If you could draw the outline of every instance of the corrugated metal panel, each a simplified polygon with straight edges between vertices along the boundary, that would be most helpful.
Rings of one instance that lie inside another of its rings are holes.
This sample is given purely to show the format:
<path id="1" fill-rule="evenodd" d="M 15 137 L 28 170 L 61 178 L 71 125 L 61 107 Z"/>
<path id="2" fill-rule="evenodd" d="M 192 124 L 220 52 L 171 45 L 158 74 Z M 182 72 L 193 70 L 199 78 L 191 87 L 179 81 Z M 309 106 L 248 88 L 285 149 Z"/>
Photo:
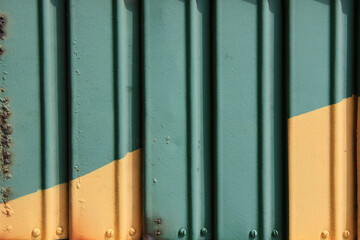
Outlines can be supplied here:
<path id="1" fill-rule="evenodd" d="M 249 236 L 258 235 L 257 239 L 270 239 L 278 235 L 278 239 L 286 239 L 286 167 L 285 142 L 284 119 L 285 108 L 284 102 L 285 85 L 283 80 L 282 49 L 282 14 L 280 1 L 224 1 L 218 0 L 216 6 L 216 102 L 216 187 L 216 239 L 245 239 Z"/>
<path id="2" fill-rule="evenodd" d="M 356 239 L 356 143 L 357 79 L 355 65 L 358 61 L 355 31 L 360 26 L 357 14 L 360 4 L 353 0 L 286 0 L 166 0 L 148 1 L 126 0 L 0 0 L 0 50 L 0 189 L 2 201 L 0 205 L 0 239 L 312 239 Z M 144 157 L 142 161 L 142 142 L 144 146 Z"/>
<path id="3" fill-rule="evenodd" d="M 210 6 L 209 1 L 174 1 L 162 0 L 160 1 L 144 1 L 143 11 L 144 45 L 144 104 L 145 108 L 144 119 L 145 131 L 144 135 L 145 185 L 145 207 L 146 233 L 164 239 L 175 239 L 179 236 L 185 239 L 199 239 L 203 228 L 203 238 L 209 239 L 213 238 L 212 206 L 213 202 L 212 197 L 213 182 L 212 177 L 212 139 L 210 126 L 212 121 L 211 110 L 211 99 L 210 36 Z"/>
<path id="4" fill-rule="evenodd" d="M 145 112 L 145 206 L 146 232 L 157 235 L 162 239 L 174 239 L 180 236 L 184 239 L 226 239 L 247 238 L 256 232 L 259 239 L 267 239 L 273 236 L 286 237 L 285 192 L 286 155 L 281 151 L 285 143 L 284 132 L 281 128 L 285 120 L 283 113 L 285 109 L 281 103 L 283 97 L 281 59 L 281 17 L 280 1 L 263 2 L 243 1 L 215 1 L 216 21 L 211 22 L 209 17 L 211 8 L 208 1 L 173 2 L 169 1 L 145 1 L 144 6 L 144 56 Z M 216 63 L 216 81 L 212 83 L 213 76 L 212 63 Z M 211 24 L 216 24 L 216 31 L 210 35 Z M 216 37 L 216 56 L 211 45 Z M 201 235 L 202 228 L 208 229 L 207 235 Z M 183 229 L 188 233 L 184 236 L 180 233 Z M 255 39 L 265 39 L 258 43 Z M 271 48 L 275 44 L 276 52 Z"/>
<path id="5" fill-rule="evenodd" d="M 354 43 L 354 1 L 289 1 L 289 116 L 289 227 L 289 239 L 317 239 L 321 237 L 329 239 L 356 239 L 356 197 L 355 192 L 356 180 L 355 149 L 356 105 L 354 80 Z"/>
<path id="6" fill-rule="evenodd" d="M 71 180 L 69 188 L 70 192 L 70 239 L 103 239 L 105 234 L 105 239 L 142 239 L 142 232 L 141 177 L 140 172 L 141 160 L 140 143 L 139 68 L 140 59 L 139 54 L 139 1 L 106 1 L 70 0 L 70 38 L 71 112 Z"/>
<path id="7" fill-rule="evenodd" d="M 1 172 L 1 179 L 11 175 L 10 180 L 0 179 L 2 199 L 0 219 L 0 239 L 101 239 L 105 237 L 116 239 L 142 239 L 141 166 L 140 131 L 140 109 L 139 86 L 140 73 L 139 40 L 139 1 L 53 1 L 43 0 L 22 2 L 24 1 L 0 1 L 1 14 L 6 17 L 6 23 L 2 29 L 6 31 L 6 38 L 0 42 L 5 50 L 1 57 L 1 91 L 2 105 L 1 116 L 6 116 L 9 107 L 13 114 L 9 119 L 13 130 L 11 147 L 3 150 L 11 152 L 10 173 Z M 0 138 L 2 142 L 6 140 L 3 130 Z M 1 168 L 5 157 L 1 153 Z M 9 104 L 5 104 L 5 97 L 9 97 Z"/>
<path id="8" fill-rule="evenodd" d="M 5 51 L 1 57 L 1 99 L 9 98 L 8 107 L 13 114 L 8 119 L 9 124 L 4 121 L 7 110 L 3 101 L 2 106 L 2 127 L 8 126 L 13 127 L 13 134 L 7 134 L 3 127 L 1 137 L 1 168 L 3 169 L 0 182 L 3 202 L 1 206 L 0 223 L 0 239 L 22 239 L 41 234 L 44 239 L 55 238 L 55 229 L 60 225 L 63 229 L 65 239 L 67 234 L 67 193 L 61 184 L 67 181 L 67 128 L 66 71 L 65 56 L 66 50 L 64 7 L 63 1 L 35 1 L 20 1 L 6 0 L 0 2 L 1 15 L 6 18 L 2 28 L 5 32 L 5 38 L 1 40 L 1 44 Z M 11 154 L 10 164 L 5 164 L 6 156 L 6 150 Z M 49 189 L 49 191 L 37 192 L 41 189 Z"/>

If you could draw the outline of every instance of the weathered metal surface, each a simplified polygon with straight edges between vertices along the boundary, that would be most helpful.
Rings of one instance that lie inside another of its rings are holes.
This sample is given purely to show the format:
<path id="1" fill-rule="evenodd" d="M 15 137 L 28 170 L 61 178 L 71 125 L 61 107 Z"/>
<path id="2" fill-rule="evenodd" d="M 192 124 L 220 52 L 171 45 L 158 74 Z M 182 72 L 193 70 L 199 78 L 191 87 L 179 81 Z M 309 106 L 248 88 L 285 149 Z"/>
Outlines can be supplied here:
<path id="1" fill-rule="evenodd" d="M 2 174 L 0 184 L 2 188 L 11 189 L 7 197 L 0 206 L 0 239 L 28 239 L 32 236 L 41 235 L 43 239 L 66 238 L 67 232 L 67 190 L 60 194 L 61 184 L 67 181 L 67 110 L 65 58 L 66 54 L 65 7 L 64 1 L 19 1 L 5 0 L 0 2 L 0 15 L 6 17 L 1 20 L 2 37 L 1 45 L 4 50 L 0 60 L 1 75 L 0 86 L 2 99 L 9 98 L 9 104 L 2 106 L 1 114 L 2 118 L 1 141 L 2 154 L 7 148 L 11 156 L 9 166 L 4 168 L 7 172 L 9 179 Z M 14 132 L 10 135 L 10 130 L 4 123 L 9 111 L 13 112 L 8 121 L 12 126 Z M 64 230 L 64 236 L 56 235 L 55 230 L 60 225 Z M 4 165 L 7 158 L 3 155 Z M 38 191 L 42 189 L 49 189 L 49 191 Z"/>
<path id="2" fill-rule="evenodd" d="M 140 109 L 139 85 L 140 73 L 139 36 L 139 1 L 131 0 L 120 1 L 70 0 L 69 12 L 70 34 L 69 38 L 70 58 L 71 96 L 71 181 L 69 188 L 70 194 L 70 239 L 107 239 L 142 239 L 142 221 L 141 182 L 140 121 L 139 117 Z"/>
<path id="3" fill-rule="evenodd" d="M 211 88 L 210 33 L 210 1 L 172 1 L 162 0 L 160 1 L 144 1 L 143 5 L 144 103 L 144 143 L 145 151 L 144 155 L 145 167 L 145 233 L 154 235 L 161 239 L 184 239 L 213 238 L 212 199 L 213 182 L 212 177 L 212 141 L 210 128 L 212 120 L 210 105 L 211 101 Z M 200 237 L 202 227 L 208 229 L 207 233 Z"/>
<path id="4" fill-rule="evenodd" d="M 359 113 L 356 94 L 358 73 L 355 67 L 358 62 L 358 15 L 360 4 L 353 0 L 212 0 L 159 0 L 155 1 L 123 0 L 0 0 L 0 199 L 0 239 L 271 239 L 357 239 L 356 186 L 356 126 Z"/>

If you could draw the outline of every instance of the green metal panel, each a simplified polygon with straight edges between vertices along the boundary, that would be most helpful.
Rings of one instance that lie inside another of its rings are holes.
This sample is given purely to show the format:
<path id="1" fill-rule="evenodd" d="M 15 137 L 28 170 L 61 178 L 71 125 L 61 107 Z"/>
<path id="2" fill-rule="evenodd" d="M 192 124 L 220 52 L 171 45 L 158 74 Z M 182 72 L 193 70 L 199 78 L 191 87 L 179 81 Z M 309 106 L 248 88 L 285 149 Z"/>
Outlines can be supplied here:
<path id="1" fill-rule="evenodd" d="M 253 237 L 256 230 L 259 239 L 269 239 L 278 233 L 280 239 L 286 239 L 286 194 L 285 175 L 286 159 L 283 150 L 285 146 L 284 98 L 285 86 L 283 78 L 282 53 L 282 14 L 281 1 L 220 1 L 216 2 L 216 132 L 216 234 L 215 239 L 233 239 L 238 238 L 245 239 Z"/>
<path id="2" fill-rule="evenodd" d="M 144 147 L 144 180 L 139 175 L 134 182 L 143 183 L 144 199 L 144 234 L 162 239 L 287 239 L 287 120 L 342 101 L 356 93 L 354 79 L 354 18 L 353 1 L 349 0 L 213 0 L 146 0 L 142 1 L 128 0 L 0 0 L 0 15 L 6 16 L 5 38 L 0 40 L 1 47 L 5 50 L 0 57 L 0 118 L 9 108 L 12 113 L 9 122 L 0 127 L 0 143 L 9 135 L 12 139 L 11 147 L 4 147 L 12 155 L 10 164 L 4 164 L 4 155 L 0 153 L 1 171 L 0 188 L 4 201 L 25 200 L 36 195 L 34 206 L 15 216 L 35 216 L 36 224 L 26 218 L 15 227 L 22 227 L 27 237 L 34 227 L 41 229 L 43 238 L 54 238 L 58 222 L 54 223 L 54 218 L 63 218 L 59 222 L 66 231 L 70 227 L 70 239 L 90 238 L 141 239 L 142 230 L 136 219 L 142 217 L 142 206 L 131 182 L 134 165 L 125 165 L 128 156 Z M 52 189 L 61 192 L 60 197 L 44 194 Z M 0 222 L 0 229 L 6 228 L 12 217 Z M 339 215 L 333 215 L 334 226 L 340 222 Z M 12 187 L 8 197 L 4 192 L 5 187 Z M 343 208 L 335 207 L 338 214 L 344 212 Z M 55 208 L 60 206 L 62 212 L 58 215 Z M 95 213 L 93 218 L 87 218 L 89 212 Z M 13 134 L 7 130 L 11 124 Z M 339 205 L 338 197 L 333 201 Z M 124 192 L 119 189 L 132 189 Z"/>
<path id="3" fill-rule="evenodd" d="M 159 235 L 159 239 L 226 239 L 249 238 L 251 230 L 256 230 L 260 239 L 270 239 L 275 229 L 281 239 L 286 239 L 285 176 L 286 162 L 285 153 L 281 151 L 285 145 L 285 132 L 282 127 L 285 122 L 283 99 L 284 85 L 281 64 L 282 27 L 281 22 L 281 1 L 228 1 L 217 1 L 212 5 L 205 1 L 145 1 L 143 22 L 144 42 L 144 82 L 145 104 L 144 124 L 145 170 L 145 210 L 146 232 L 153 235 Z M 214 75 L 212 64 L 216 64 L 215 84 L 212 80 Z M 200 230 L 205 227 L 209 232 L 203 236 Z M 184 237 L 180 232 L 183 228 L 188 232 Z"/>
<path id="4" fill-rule="evenodd" d="M 66 50 L 64 7 L 63 1 L 53 1 L 50 6 L 47 2 L 35 1 L 1 1 L 0 5 L 1 13 L 7 17 L 6 38 L 0 42 L 6 51 L 1 57 L 1 86 L 4 90 L 1 97 L 8 97 L 11 110 L 13 114 L 9 121 L 15 130 L 11 136 L 12 140 L 11 152 L 13 153 L 13 161 L 10 166 L 12 179 L 1 182 L 6 186 L 12 186 L 12 191 L 9 199 L 14 199 L 41 189 L 50 187 L 67 181 L 67 122 L 66 71 L 65 58 Z"/>
<path id="5" fill-rule="evenodd" d="M 210 5 L 208 1 L 164 1 L 144 1 L 143 12 L 144 52 L 144 122 L 145 130 L 144 134 L 145 150 L 145 230 L 147 234 L 158 235 L 160 239 L 178 239 L 180 229 L 184 229 L 187 233 L 184 239 L 213 239 L 212 222 L 212 148 L 212 142 L 210 125 L 212 121 L 211 112 L 211 100 L 210 36 Z M 206 235 L 199 236 L 202 228 L 208 229 Z"/>
<path id="6" fill-rule="evenodd" d="M 289 14 L 289 45 L 290 79 L 294 79 L 290 84 L 290 102 L 289 117 L 299 115 L 340 101 L 355 94 L 355 89 L 352 82 L 337 84 L 331 75 L 336 65 L 341 72 L 335 74 L 347 74 L 351 79 L 352 71 L 352 63 L 353 59 L 352 55 L 342 56 L 341 52 L 345 51 L 349 53 L 353 51 L 353 1 L 335 1 L 325 0 L 319 1 L 307 0 L 305 1 L 290 1 L 288 10 Z M 339 6 L 336 14 L 331 7 L 336 5 L 335 4 Z M 331 22 L 335 19 L 333 14 L 337 15 L 336 22 Z M 336 63 L 330 61 L 336 61 Z"/>

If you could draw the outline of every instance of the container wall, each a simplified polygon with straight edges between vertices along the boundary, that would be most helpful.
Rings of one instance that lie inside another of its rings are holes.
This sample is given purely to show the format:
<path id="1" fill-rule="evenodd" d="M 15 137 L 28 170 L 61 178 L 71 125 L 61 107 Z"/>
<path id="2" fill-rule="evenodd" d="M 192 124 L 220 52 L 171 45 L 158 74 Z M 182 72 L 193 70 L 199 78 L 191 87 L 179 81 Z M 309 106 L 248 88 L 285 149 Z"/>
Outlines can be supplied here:
<path id="1" fill-rule="evenodd" d="M 0 239 L 104 239 L 137 240 L 209 239 L 224 240 L 243 239 L 320 240 L 357 239 L 357 159 L 359 116 L 357 93 L 359 72 L 359 2 L 352 0 L 151 0 L 0 0 Z"/>
<path id="2" fill-rule="evenodd" d="M 289 66 L 289 118 L 288 122 L 289 140 L 289 229 L 290 239 L 313 239 L 321 237 L 329 239 L 352 239 L 356 238 L 356 178 L 356 150 L 355 146 L 356 130 L 356 84 L 354 72 L 354 1 L 310 1 L 290 1 L 288 6 L 289 20 L 289 50 L 288 54 Z"/>

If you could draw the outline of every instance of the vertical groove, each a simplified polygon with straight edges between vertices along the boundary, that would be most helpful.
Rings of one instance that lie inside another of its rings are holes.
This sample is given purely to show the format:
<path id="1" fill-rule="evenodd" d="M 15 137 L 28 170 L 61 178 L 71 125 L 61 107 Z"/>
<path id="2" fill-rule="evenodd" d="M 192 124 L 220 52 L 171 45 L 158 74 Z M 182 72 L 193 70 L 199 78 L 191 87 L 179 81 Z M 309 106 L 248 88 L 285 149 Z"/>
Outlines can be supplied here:
<path id="1" fill-rule="evenodd" d="M 65 87 L 66 85 L 66 103 L 65 112 L 68 109 L 72 109 L 71 102 L 71 74 L 70 69 L 71 57 L 70 50 L 71 46 L 70 35 L 70 1 L 65 1 L 64 6 L 64 19 L 63 23 L 65 24 L 65 44 L 67 51 L 65 52 L 65 56 L 66 72 L 65 76 L 66 82 Z M 66 156 L 68 160 L 66 164 L 67 173 L 66 175 L 68 183 L 71 179 L 71 174 L 69 173 L 72 165 L 72 154 L 71 133 L 72 123 L 71 119 L 71 115 L 68 111 L 66 116 L 67 126 L 66 132 L 67 144 L 67 151 Z M 67 196 L 67 212 L 65 213 L 66 217 L 67 227 L 66 225 L 67 232 L 67 236 L 70 240 L 70 232 L 71 212 L 70 208 L 71 206 L 70 201 L 70 197 L 71 191 L 70 184 L 67 184 L 66 188 Z"/>
<path id="2" fill-rule="evenodd" d="M 214 156 L 213 161 L 213 169 L 212 173 L 214 174 L 213 181 L 213 200 L 214 198 L 213 205 L 214 212 L 213 231 L 213 239 L 219 239 L 219 198 L 218 187 L 219 183 L 218 178 L 218 143 L 217 145 L 218 137 L 218 130 L 217 125 L 218 119 L 217 115 L 218 111 L 218 103 L 217 101 L 218 97 L 218 93 L 217 91 L 218 87 L 217 83 L 218 79 L 218 70 L 217 72 L 218 64 L 217 66 L 218 58 L 218 42 L 217 44 L 218 20 L 217 12 L 218 10 L 218 0 L 211 0 L 211 12 L 210 17 L 211 21 L 211 25 L 213 29 L 211 36 L 212 42 L 211 49 L 214 49 L 211 53 L 212 61 L 211 61 L 213 72 L 212 87 L 213 87 L 212 91 L 213 97 L 212 95 L 213 103 L 213 118 L 214 116 L 213 125 L 213 129 L 214 133 L 213 138 L 213 152 Z"/>
<path id="3" fill-rule="evenodd" d="M 42 105 L 42 165 L 42 189 L 50 188 L 56 184 L 55 174 L 56 172 L 56 151 L 55 114 L 56 105 L 55 104 L 55 94 L 54 77 L 52 74 L 52 65 L 53 63 L 51 55 L 52 49 L 51 40 L 50 36 L 52 31 L 51 25 L 50 8 L 51 7 L 49 1 L 45 0 L 40 0 L 39 4 L 40 12 L 40 47 L 41 55 L 40 59 L 41 63 L 40 65 L 41 69 L 42 97 L 41 101 Z M 51 235 L 48 233 L 49 227 L 55 227 L 55 199 L 46 190 L 42 195 L 42 204 L 43 208 L 42 217 L 42 236 L 48 239 Z"/>
<path id="4" fill-rule="evenodd" d="M 69 109 L 72 109 L 69 113 L 69 161 L 70 159 L 69 166 L 69 180 L 74 179 L 74 173 L 71 167 L 75 166 L 74 145 L 75 147 L 73 138 L 74 134 L 74 128 L 75 122 L 73 109 L 74 105 L 74 95 L 75 97 L 74 90 L 73 82 L 74 80 L 72 75 L 73 65 L 74 63 L 72 57 L 73 48 L 73 44 L 71 44 L 73 35 L 73 26 L 72 21 L 73 11 L 72 0 L 68 0 L 67 3 L 68 8 L 67 9 L 67 14 L 68 40 L 69 44 L 68 55 L 68 63 L 69 89 Z M 68 235 L 69 239 L 73 239 L 74 233 L 73 235 L 74 227 L 74 218 L 73 214 L 75 209 L 73 202 L 74 196 L 72 184 L 71 185 L 69 181 L 68 204 L 69 213 L 68 211 L 69 218 L 69 225 L 68 229 L 69 233 Z"/>
<path id="5" fill-rule="evenodd" d="M 127 60 L 128 53 L 127 46 L 127 13 L 125 12 L 123 4 L 125 4 L 123 0 L 114 0 L 114 45 L 115 49 L 114 53 L 115 93 L 115 107 L 116 141 L 115 171 L 116 201 L 116 211 L 115 215 L 116 219 L 116 238 L 120 239 L 127 236 L 127 232 L 128 224 L 132 222 L 132 215 L 133 213 L 128 205 L 131 204 L 133 191 L 130 185 L 132 182 L 132 170 L 131 165 L 119 162 L 119 159 L 129 151 L 130 141 L 131 127 L 129 124 L 131 116 L 129 97 L 130 95 L 126 88 L 133 85 L 129 82 Z M 126 191 L 130 191 L 125 194 Z"/>
<path id="6" fill-rule="evenodd" d="M 274 161 L 273 157 L 274 155 L 272 147 L 272 136 L 271 131 L 274 124 L 273 117 L 271 112 L 273 108 L 273 98 L 272 94 L 274 90 L 272 86 L 271 61 L 271 30 L 269 25 L 271 24 L 270 14 L 267 2 L 267 0 L 262 0 L 259 4 L 259 20 L 258 24 L 260 27 L 258 38 L 259 38 L 259 72 L 258 80 L 259 92 L 259 128 L 260 134 L 259 145 L 260 155 L 259 153 L 260 167 L 260 203 L 261 201 L 260 211 L 261 215 L 260 220 L 260 235 L 264 240 L 271 232 L 271 194 L 272 192 L 271 165 Z"/>
<path id="7" fill-rule="evenodd" d="M 213 56 L 214 76 L 213 83 L 214 105 L 214 122 L 213 120 L 214 128 L 214 181 L 214 218 L 213 227 L 214 225 L 213 238 L 216 239 L 220 239 L 220 235 L 222 228 L 220 209 L 221 201 L 221 197 L 219 191 L 219 143 L 219 125 L 218 121 L 219 107 L 219 70 L 218 72 L 219 64 L 218 65 L 219 58 L 218 54 L 219 50 L 218 35 L 219 28 L 218 23 L 219 0 L 213 0 L 213 23 L 214 29 L 212 37 L 213 37 L 213 50 L 214 48 Z"/>
<path id="8" fill-rule="evenodd" d="M 284 104 L 283 120 L 282 123 L 284 127 L 283 136 L 284 142 L 283 146 L 286 150 L 284 151 L 282 156 L 285 161 L 284 173 L 285 191 L 286 196 L 284 199 L 285 203 L 283 204 L 286 206 L 282 216 L 285 220 L 284 229 L 286 238 L 290 240 L 290 235 L 289 231 L 290 229 L 289 206 L 289 200 L 290 202 L 289 193 L 289 135 L 289 130 L 288 119 L 290 116 L 290 1 L 285 0 L 281 0 L 282 14 L 281 23 L 282 31 L 282 35 L 281 40 L 284 45 L 284 48 L 282 52 L 281 64 L 285 64 L 282 70 L 282 84 L 283 82 L 285 92 L 282 97 L 282 100 Z"/>
<path id="9" fill-rule="evenodd" d="M 355 75 L 354 75 L 356 94 L 357 118 L 356 133 L 355 148 L 356 154 L 356 158 L 355 162 L 357 167 L 356 171 L 357 175 L 356 182 L 358 184 L 355 184 L 357 193 L 355 196 L 356 198 L 355 206 L 357 206 L 357 213 L 355 214 L 356 222 L 355 229 L 357 229 L 357 234 L 359 234 L 360 232 L 359 217 L 360 219 L 360 209 L 357 204 L 360 199 L 360 193 L 359 189 L 360 183 L 360 169 L 359 165 L 360 155 L 360 131 L 359 133 L 360 127 L 360 111 L 359 96 L 360 90 L 359 92 L 360 83 L 359 85 L 360 75 L 360 66 L 359 62 L 360 52 L 359 42 L 360 38 L 360 21 L 359 14 L 355 14 L 360 12 L 360 6 L 359 1 L 354 1 L 354 15 L 355 19 L 354 20 L 354 43 L 355 47 L 354 52 L 354 69 Z"/>
<path id="10" fill-rule="evenodd" d="M 115 153 L 114 157 L 115 161 L 114 177 L 115 205 L 115 227 L 120 226 L 119 212 L 120 212 L 119 205 L 120 207 L 119 193 L 120 195 L 119 184 L 117 178 L 119 175 L 119 163 L 115 160 L 120 159 L 120 148 L 121 150 L 120 142 L 120 138 L 121 134 L 120 133 L 119 108 L 119 70 L 118 65 L 119 67 L 119 62 L 118 55 L 119 57 L 118 34 L 118 0 L 112 0 L 113 28 L 113 47 L 114 51 L 113 58 L 114 83 L 114 115 L 115 122 L 114 120 L 115 137 L 114 141 L 115 145 Z M 120 235 L 117 228 L 115 231 L 115 239 L 119 239 Z"/>
<path id="11" fill-rule="evenodd" d="M 344 121 L 343 117 L 343 113 L 336 113 L 334 108 L 331 108 L 330 117 L 330 124 L 331 138 L 330 142 L 331 166 L 330 170 L 332 179 L 330 180 L 332 205 L 333 207 L 331 213 L 331 228 L 334 232 L 329 234 L 335 239 L 340 238 L 342 235 L 343 225 L 345 220 L 344 217 L 344 195 L 341 191 L 344 187 L 343 175 L 344 171 L 344 165 L 342 157 L 342 149 L 344 145 L 342 134 L 343 129 L 341 125 Z M 342 65 L 344 61 L 342 58 L 343 48 L 343 44 L 342 33 L 343 33 L 341 17 L 341 9 L 340 2 L 336 0 L 331 1 L 331 74 L 330 97 L 332 103 L 336 103 L 336 100 L 341 99 L 343 91 L 343 77 L 344 75 Z"/>
<path id="12" fill-rule="evenodd" d="M 188 4 L 187 9 L 188 14 L 187 21 L 187 37 L 188 41 L 187 46 L 187 58 L 188 68 L 187 72 L 188 98 L 188 126 L 190 127 L 189 136 L 189 141 L 190 177 L 190 199 L 191 203 L 189 208 L 190 212 L 189 216 L 190 228 L 190 234 L 189 239 L 198 239 L 201 225 L 200 221 L 202 205 L 201 201 L 202 197 L 201 182 L 201 170 L 202 172 L 201 163 L 202 157 L 201 153 L 203 145 L 201 137 L 201 123 L 202 119 L 201 112 L 202 114 L 201 101 L 202 96 L 201 89 L 202 89 L 199 63 L 200 59 L 199 48 L 199 27 L 197 5 L 196 0 L 191 0 L 186 3 Z"/>

